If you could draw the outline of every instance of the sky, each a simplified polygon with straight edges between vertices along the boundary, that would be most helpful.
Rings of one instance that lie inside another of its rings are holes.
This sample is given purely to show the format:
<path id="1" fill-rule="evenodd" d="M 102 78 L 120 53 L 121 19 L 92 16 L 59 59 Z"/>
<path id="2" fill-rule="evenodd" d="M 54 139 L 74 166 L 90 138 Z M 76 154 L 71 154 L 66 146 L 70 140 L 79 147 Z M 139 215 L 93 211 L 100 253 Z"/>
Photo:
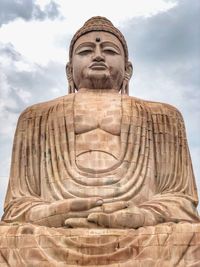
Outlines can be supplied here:
<path id="1" fill-rule="evenodd" d="M 130 85 L 130 95 L 149 100 L 168 103 L 177 107 L 183 115 L 185 121 L 187 134 L 198 190 L 200 197 L 200 91 L 200 0 L 194 0 L 108 0 L 95 1 L 91 0 L 75 0 L 71 1 L 59 0 L 0 0 L 0 141 L 0 217 L 3 212 L 3 204 L 8 181 L 13 138 L 19 114 L 28 106 L 36 103 L 46 101 L 67 94 L 67 82 L 65 72 L 65 66 L 68 60 L 68 53 L 69 43 L 75 31 L 79 29 L 87 19 L 95 15 L 105 16 L 113 22 L 122 32 L 127 40 L 130 60 L 133 64 L 133 75 Z"/>

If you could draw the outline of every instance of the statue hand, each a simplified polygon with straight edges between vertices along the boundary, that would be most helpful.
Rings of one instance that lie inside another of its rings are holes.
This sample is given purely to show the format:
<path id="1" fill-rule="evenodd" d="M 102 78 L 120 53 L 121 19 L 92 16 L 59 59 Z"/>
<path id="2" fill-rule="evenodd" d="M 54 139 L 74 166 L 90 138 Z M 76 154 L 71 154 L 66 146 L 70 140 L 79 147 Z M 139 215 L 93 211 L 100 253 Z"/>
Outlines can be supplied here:
<path id="1" fill-rule="evenodd" d="M 144 226 L 145 219 L 145 215 L 142 211 L 142 210 L 135 206 L 130 206 L 129 208 L 111 213 L 100 212 L 98 213 L 92 213 L 88 216 L 87 220 L 90 222 L 95 223 L 98 225 L 110 228 L 137 228 L 143 226 Z"/>
<path id="2" fill-rule="evenodd" d="M 93 198 L 84 199 L 80 198 L 70 199 L 59 200 L 49 204 L 38 205 L 29 210 L 26 215 L 26 222 L 34 223 L 36 224 L 48 226 L 59 227 L 63 225 L 69 213 L 75 214 L 79 214 L 83 212 L 85 212 L 95 207 L 101 206 L 103 204 L 103 200 L 101 198 L 97 197 L 91 197 Z"/>
<path id="3" fill-rule="evenodd" d="M 103 200 L 101 198 L 97 197 L 94 197 L 90 198 L 86 198 L 88 199 L 82 198 L 66 199 L 57 201 L 49 205 L 49 212 L 52 214 L 63 214 L 71 212 L 79 212 L 88 210 L 92 208 L 100 206 L 103 204 Z"/>
<path id="4" fill-rule="evenodd" d="M 66 227 L 75 228 L 79 227 L 86 228 L 105 228 L 93 222 L 89 222 L 87 218 L 89 214 L 90 214 L 110 213 L 124 209 L 128 207 L 128 203 L 124 201 L 117 201 L 119 202 L 107 203 L 106 203 L 98 207 L 94 208 L 91 210 L 80 212 L 79 213 L 71 212 L 67 214 L 67 218 L 65 221 L 65 225 Z"/>

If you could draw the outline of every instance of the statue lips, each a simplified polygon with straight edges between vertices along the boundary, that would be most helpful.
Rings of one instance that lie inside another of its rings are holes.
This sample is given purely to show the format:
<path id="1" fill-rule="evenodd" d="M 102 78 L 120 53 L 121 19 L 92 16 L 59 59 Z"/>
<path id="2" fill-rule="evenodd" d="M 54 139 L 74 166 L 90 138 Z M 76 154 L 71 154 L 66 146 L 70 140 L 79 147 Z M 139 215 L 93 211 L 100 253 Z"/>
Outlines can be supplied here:
<path id="1" fill-rule="evenodd" d="M 90 69 L 97 70 L 104 70 L 108 68 L 106 64 L 102 62 L 94 62 L 90 64 L 89 67 Z"/>

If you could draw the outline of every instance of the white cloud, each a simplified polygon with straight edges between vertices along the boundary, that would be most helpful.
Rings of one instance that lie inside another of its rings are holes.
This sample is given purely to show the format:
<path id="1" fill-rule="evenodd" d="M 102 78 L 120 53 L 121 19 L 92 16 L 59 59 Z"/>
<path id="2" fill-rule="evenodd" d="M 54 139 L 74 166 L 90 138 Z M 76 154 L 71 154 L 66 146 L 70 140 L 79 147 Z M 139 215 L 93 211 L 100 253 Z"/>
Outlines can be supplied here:
<path id="1" fill-rule="evenodd" d="M 3 205 L 6 193 L 6 189 L 7 187 L 8 181 L 7 177 L 0 176 L 0 219 L 2 214 L 3 216 Z M 8 161 L 7 164 L 9 163 Z M 4 166 L 3 164 L 2 167 Z"/>
<path id="2" fill-rule="evenodd" d="M 39 5 L 33 0 L 20 1 L 18 0 L 12 1 L 14 0 L 1 0 L 0 3 L 0 26 L 4 24 L 6 24 L 13 21 L 19 17 L 26 21 L 35 20 L 44 20 L 48 18 L 52 19 L 59 18 L 60 18 L 59 7 L 53 0 L 50 1 L 41 9 Z"/>
<path id="3" fill-rule="evenodd" d="M 62 48 L 55 45 L 57 39 L 61 34 L 65 33 L 65 25 L 63 21 L 54 21 L 49 20 L 44 22 L 26 22 L 20 19 L 19 19 L 14 22 L 3 26 L 0 30 L 0 39 L 4 41 L 5 43 L 10 42 L 13 44 L 17 51 L 29 60 L 29 61 L 44 65 L 48 63 L 48 62 L 52 60 L 59 61 L 63 61 L 63 59 L 67 58 L 67 51 L 64 47 Z"/>
<path id="4" fill-rule="evenodd" d="M 17 95 L 21 98 L 23 102 L 28 104 L 30 99 L 32 95 L 31 93 L 20 88 L 21 89 L 17 90 Z"/>
<path id="5" fill-rule="evenodd" d="M 112 22 L 118 26 L 121 26 L 121 23 L 131 18 L 138 16 L 143 16 L 147 17 L 155 14 L 170 9 L 177 4 L 174 2 L 167 2 L 163 0 L 153 0 L 149 1 L 143 0 L 137 1 L 139 0 L 128 0 L 120 1 L 112 0 L 106 1 L 108 0 L 102 0 L 94 3 L 94 0 L 87 0 L 83 1 L 75 0 L 70 2 L 70 3 L 64 0 L 60 0 L 57 2 L 61 7 L 61 12 L 65 17 L 70 25 L 70 32 L 72 33 L 78 28 L 89 18 L 96 15 L 105 16 L 112 20 Z"/>
<path id="6" fill-rule="evenodd" d="M 10 112 L 10 108 L 14 110 L 18 108 L 18 104 L 15 98 L 10 97 L 12 90 L 10 85 L 5 74 L 4 73 L 0 73 L 0 89 L 1 87 L 0 96 L 0 124 L 1 122 L 0 132 L 1 140 L 5 140 L 6 139 L 10 141 L 13 136 L 15 126 L 17 117 L 15 113 Z M 1 149 L 1 153 L 4 153 L 3 149 L 2 151 Z"/>

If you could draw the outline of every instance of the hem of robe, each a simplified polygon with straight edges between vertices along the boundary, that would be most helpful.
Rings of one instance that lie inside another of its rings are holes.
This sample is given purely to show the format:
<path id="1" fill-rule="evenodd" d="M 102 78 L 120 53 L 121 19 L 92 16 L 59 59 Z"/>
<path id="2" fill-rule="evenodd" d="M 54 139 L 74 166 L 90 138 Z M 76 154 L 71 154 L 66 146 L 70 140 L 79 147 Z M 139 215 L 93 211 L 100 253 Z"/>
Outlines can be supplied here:
<path id="1" fill-rule="evenodd" d="M 178 266 L 179 267 L 186 266 L 195 267 L 200 266 L 200 223 L 194 223 L 182 222 L 180 223 L 165 223 L 152 226 L 142 227 L 138 229 L 90 229 L 78 228 L 74 229 L 60 228 L 50 228 L 26 223 L 26 224 L 18 223 L 14 224 L 0 223 L 0 267 L 15 266 L 25 267 L 32 266 L 48 267 L 59 266 L 59 267 L 66 266 L 70 267 L 84 266 L 135 267 L 159 266 L 166 267 Z"/>

